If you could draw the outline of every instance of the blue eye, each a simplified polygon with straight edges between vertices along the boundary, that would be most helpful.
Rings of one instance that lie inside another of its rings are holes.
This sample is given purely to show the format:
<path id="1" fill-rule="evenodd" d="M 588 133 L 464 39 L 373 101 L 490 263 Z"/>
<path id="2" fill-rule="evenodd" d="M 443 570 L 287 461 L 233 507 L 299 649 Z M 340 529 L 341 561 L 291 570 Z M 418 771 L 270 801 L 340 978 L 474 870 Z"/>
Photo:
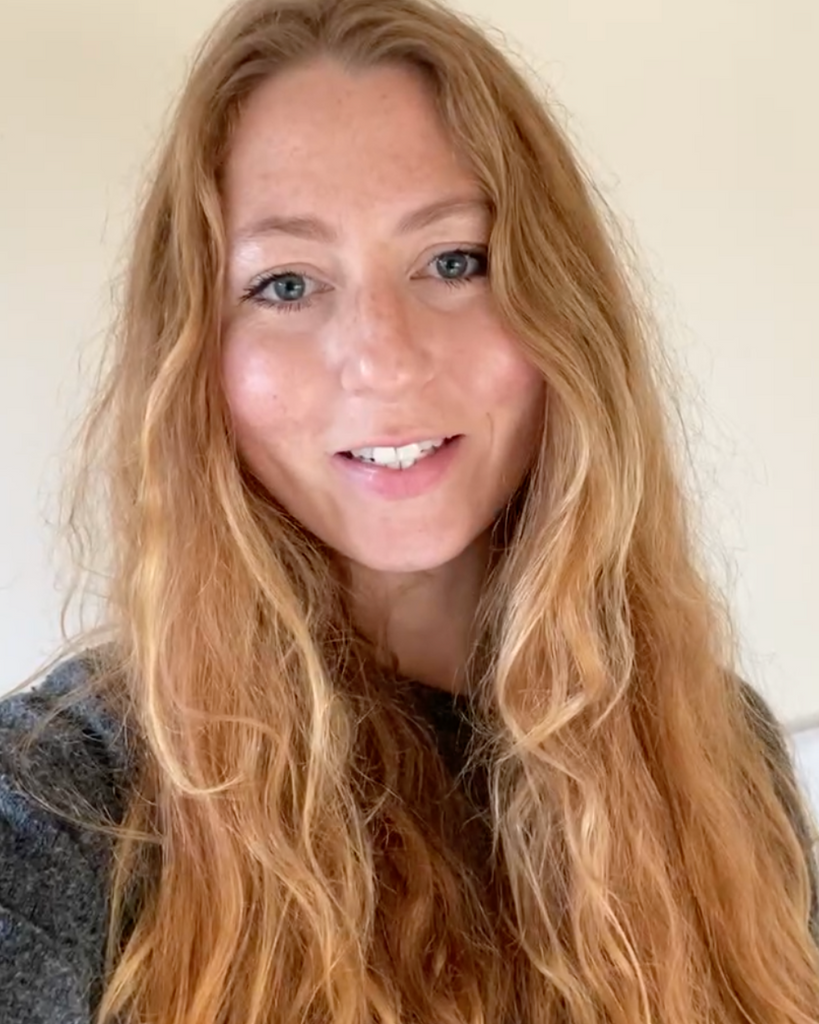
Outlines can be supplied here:
<path id="1" fill-rule="evenodd" d="M 243 294 L 242 301 L 249 301 L 265 308 L 270 308 L 282 313 L 296 312 L 311 305 L 313 299 L 307 296 L 307 282 L 312 280 L 309 276 L 289 269 L 258 277 Z M 430 260 L 428 266 L 435 264 L 443 275 L 439 280 L 449 288 L 470 283 L 475 277 L 487 276 L 488 258 L 484 248 L 474 249 L 457 249 L 438 254 Z M 470 262 L 478 265 L 468 274 Z M 328 290 L 320 287 L 319 292 Z"/>
<path id="2" fill-rule="evenodd" d="M 306 284 L 308 278 L 304 275 L 288 271 L 265 276 L 252 287 L 247 297 L 266 307 L 271 307 L 283 312 L 291 312 L 299 309 L 310 303 L 303 298 L 307 291 Z"/>
<path id="3" fill-rule="evenodd" d="M 459 249 L 440 254 L 431 261 L 442 267 L 446 264 L 447 268 L 444 272 L 443 283 L 454 285 L 467 283 L 475 276 L 485 276 L 487 268 L 487 255 L 481 250 L 476 251 Z M 459 275 L 459 268 L 468 267 L 470 260 L 478 263 L 480 269 L 469 276 L 449 276 L 452 275 Z"/>

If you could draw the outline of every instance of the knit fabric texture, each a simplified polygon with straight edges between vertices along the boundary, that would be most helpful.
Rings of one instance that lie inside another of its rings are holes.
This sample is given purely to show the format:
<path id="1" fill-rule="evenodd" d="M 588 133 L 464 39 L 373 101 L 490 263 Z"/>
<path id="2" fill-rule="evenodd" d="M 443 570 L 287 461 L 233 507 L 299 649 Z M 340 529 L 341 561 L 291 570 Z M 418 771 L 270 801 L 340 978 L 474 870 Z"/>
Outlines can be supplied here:
<path id="1" fill-rule="evenodd" d="M 20 746 L 58 699 L 86 681 L 90 663 L 83 655 L 59 664 L 40 685 L 0 699 L 0 1023 L 5 1024 L 91 1024 L 102 993 L 105 942 L 109 908 L 107 889 L 112 840 L 103 833 L 75 826 L 37 801 L 31 793 L 45 794 L 49 803 L 83 818 L 103 815 L 115 823 L 122 820 L 128 794 L 129 748 L 123 722 L 110 714 L 99 699 L 87 697 L 57 716 L 42 739 L 27 755 Z M 413 684 L 417 709 L 434 730 L 443 757 L 454 777 L 462 765 L 470 733 L 466 698 L 422 684 Z M 792 772 L 779 723 L 760 696 L 744 684 L 774 760 Z M 812 933 L 819 946 L 819 896 L 808 825 L 796 808 L 788 807 L 813 867 Z"/>

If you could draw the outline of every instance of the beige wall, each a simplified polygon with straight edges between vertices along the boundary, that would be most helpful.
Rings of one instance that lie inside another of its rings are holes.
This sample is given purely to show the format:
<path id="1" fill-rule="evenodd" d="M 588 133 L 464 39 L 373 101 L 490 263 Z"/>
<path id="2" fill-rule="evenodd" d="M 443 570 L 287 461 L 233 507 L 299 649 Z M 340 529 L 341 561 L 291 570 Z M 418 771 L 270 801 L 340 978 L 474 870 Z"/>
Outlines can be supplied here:
<path id="1" fill-rule="evenodd" d="M 700 481 L 706 492 L 709 545 L 717 565 L 727 564 L 728 583 L 746 640 L 746 675 L 769 696 L 777 712 L 793 725 L 819 713 L 815 637 L 819 614 L 819 399 L 819 344 L 815 299 L 819 284 L 819 142 L 817 135 L 819 88 L 819 2 L 813 0 L 509 0 L 470 0 L 459 5 L 499 25 L 571 113 L 571 130 L 611 200 L 626 218 L 654 278 L 655 297 L 671 343 L 687 368 Z M 164 110 L 181 79 L 187 54 L 222 4 L 219 0 L 5 0 L 0 6 L 0 564 L 0 692 L 31 671 L 57 640 L 57 596 L 51 550 L 54 493 L 68 421 L 80 408 L 107 313 L 108 281 L 114 272 L 140 173 Z"/>

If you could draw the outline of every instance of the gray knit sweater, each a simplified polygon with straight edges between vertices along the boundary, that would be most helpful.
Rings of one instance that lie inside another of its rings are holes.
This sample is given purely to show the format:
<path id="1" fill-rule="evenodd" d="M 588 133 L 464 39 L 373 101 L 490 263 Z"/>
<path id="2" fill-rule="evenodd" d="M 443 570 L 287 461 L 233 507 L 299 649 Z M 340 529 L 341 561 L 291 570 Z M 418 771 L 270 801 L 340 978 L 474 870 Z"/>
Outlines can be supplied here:
<path id="1" fill-rule="evenodd" d="M 104 834 L 81 829 L 37 804 L 30 795 L 33 787 L 59 806 L 73 808 L 80 818 L 102 813 L 119 822 L 128 793 L 129 759 L 125 729 L 95 698 L 88 697 L 61 714 L 26 759 L 18 747 L 61 695 L 67 694 L 87 678 L 88 662 L 80 657 L 61 664 L 41 685 L 0 700 L 0 1024 L 91 1024 L 102 990 L 105 933 L 108 917 L 107 881 L 111 841 Z M 456 763 L 462 739 L 463 706 L 451 696 L 424 686 L 422 704 L 440 739 L 442 753 L 451 764 Z M 777 762 L 792 772 L 777 722 L 761 698 L 748 686 L 749 704 Z M 808 825 L 795 808 L 788 808 L 807 849 L 810 844 Z M 813 933 L 819 945 L 819 895 L 816 890 L 815 863 L 810 855 L 814 873 Z M 29 773 L 22 784 L 24 762 Z"/>

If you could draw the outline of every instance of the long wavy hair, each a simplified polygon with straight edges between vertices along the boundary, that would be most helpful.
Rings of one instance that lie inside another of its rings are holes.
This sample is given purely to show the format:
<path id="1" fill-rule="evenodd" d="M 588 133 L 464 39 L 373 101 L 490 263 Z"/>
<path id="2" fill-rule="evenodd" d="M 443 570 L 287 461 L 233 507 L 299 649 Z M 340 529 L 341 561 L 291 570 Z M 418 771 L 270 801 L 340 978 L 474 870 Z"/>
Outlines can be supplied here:
<path id="1" fill-rule="evenodd" d="M 78 566 L 104 537 L 104 653 L 91 680 L 135 726 L 133 784 L 112 857 L 107 973 L 97 1021 L 148 1024 L 694 1024 L 814 1024 L 819 1018 L 819 951 L 809 923 L 815 887 L 807 807 L 787 765 L 781 741 L 736 673 L 738 647 L 726 604 L 703 567 L 672 420 L 672 381 L 599 197 L 544 98 L 479 25 L 435 0 L 249 0 L 229 10 L 203 45 L 176 106 L 138 217 L 110 357 L 85 426 L 69 518 Z M 547 383 L 542 439 L 524 484 L 495 523 L 467 689 L 474 729 L 462 785 L 454 787 L 429 728 L 409 708 L 394 663 L 356 630 L 332 554 L 255 481 L 239 459 L 219 378 L 220 321 L 226 245 L 220 188 L 233 127 L 250 92 L 284 68 L 325 55 L 354 71 L 392 62 L 415 67 L 427 78 L 440 118 L 491 202 L 490 282 L 497 309 Z"/>

